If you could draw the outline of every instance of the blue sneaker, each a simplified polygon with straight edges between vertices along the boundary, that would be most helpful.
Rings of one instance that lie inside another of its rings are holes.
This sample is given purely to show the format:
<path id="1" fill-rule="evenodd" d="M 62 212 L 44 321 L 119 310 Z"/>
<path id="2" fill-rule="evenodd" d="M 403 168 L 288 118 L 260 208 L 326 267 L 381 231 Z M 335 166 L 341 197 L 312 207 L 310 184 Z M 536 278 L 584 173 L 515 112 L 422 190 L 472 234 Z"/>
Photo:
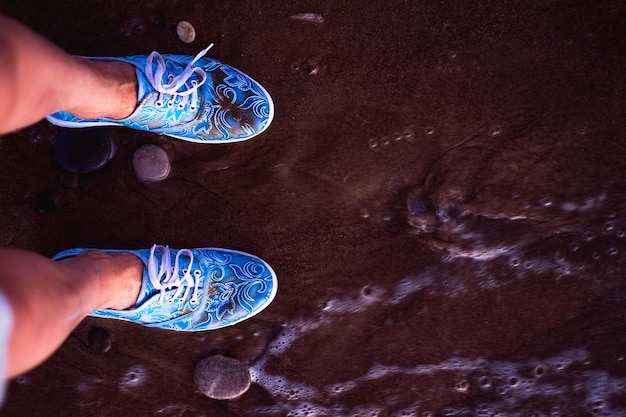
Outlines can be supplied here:
<path id="1" fill-rule="evenodd" d="M 140 293 L 135 307 L 127 310 L 102 309 L 91 312 L 90 316 L 105 318 L 112 318 L 135 322 L 145 326 L 184 331 L 200 331 L 216 329 L 232 325 L 256 315 L 271 303 L 277 291 L 277 281 L 275 273 L 267 263 L 252 255 L 232 250 L 212 248 L 173 250 L 166 246 L 154 245 L 151 249 L 135 250 L 95 249 L 79 248 L 63 251 L 52 258 L 56 260 L 74 256 L 84 251 L 95 250 L 105 252 L 122 252 L 131 253 L 138 257 L 145 265 Z"/>
<path id="2" fill-rule="evenodd" d="M 88 57 L 93 60 L 116 60 L 135 65 L 138 82 L 138 103 L 134 112 L 125 119 L 113 119 L 107 118 L 85 119 L 78 118 L 67 112 L 58 112 L 46 117 L 49 122 L 62 127 L 77 128 L 103 126 L 120 126 L 162 134 L 193 142 L 216 142 L 225 143 L 246 140 L 259 134 L 269 127 L 273 117 L 273 103 L 267 91 L 259 84 L 238 70 L 205 56 L 212 44 L 194 57 L 179 55 L 164 55 L 154 52 L 148 55 L 113 58 L 103 57 Z"/>

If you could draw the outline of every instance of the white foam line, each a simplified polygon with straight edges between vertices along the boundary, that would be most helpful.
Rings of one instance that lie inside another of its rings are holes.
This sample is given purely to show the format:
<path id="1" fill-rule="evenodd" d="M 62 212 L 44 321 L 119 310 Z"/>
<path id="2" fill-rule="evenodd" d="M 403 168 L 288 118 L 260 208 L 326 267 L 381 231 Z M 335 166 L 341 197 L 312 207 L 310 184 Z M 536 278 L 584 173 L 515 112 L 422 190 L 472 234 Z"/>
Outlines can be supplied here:
<path id="1" fill-rule="evenodd" d="M 374 364 L 366 374 L 346 382 L 334 384 L 327 388 L 327 393 L 332 396 L 345 393 L 357 387 L 359 383 L 383 378 L 392 375 L 411 375 L 415 376 L 428 375 L 441 371 L 454 371 L 471 372 L 486 366 L 487 362 L 483 359 L 472 360 L 454 357 L 448 359 L 442 363 L 430 365 L 417 365 L 413 367 L 403 367 L 388 365 Z"/>
<path id="2" fill-rule="evenodd" d="M 329 300 L 316 317 L 302 317 L 286 323 L 279 335 L 271 342 L 267 350 L 250 369 L 252 380 L 265 388 L 276 402 L 276 406 L 256 408 L 257 414 L 283 414 L 286 410 L 289 417 L 306 417 L 319 414 L 336 416 L 356 414 L 375 417 L 385 410 L 369 405 L 349 410 L 340 404 L 329 406 L 330 401 L 357 389 L 365 382 L 401 375 L 420 376 L 444 372 L 450 372 L 468 375 L 478 370 L 486 372 L 492 382 L 497 384 L 503 398 L 491 405 L 513 409 L 525 398 L 542 395 L 548 398 L 561 395 L 566 397 L 574 388 L 569 385 L 555 385 L 542 378 L 522 378 L 516 373 L 520 367 L 543 366 L 552 373 L 564 371 L 574 362 L 587 364 L 589 355 L 585 349 L 576 349 L 565 351 L 556 356 L 542 360 L 532 359 L 517 363 L 501 361 L 489 361 L 483 358 L 470 358 L 451 357 L 437 364 L 422 364 L 406 367 L 391 365 L 373 364 L 367 372 L 358 377 L 321 388 L 290 380 L 284 376 L 268 374 L 265 369 L 270 359 L 283 355 L 293 343 L 323 326 L 332 325 L 334 319 L 358 314 L 374 307 L 397 304 L 412 294 L 427 288 L 447 290 L 447 279 L 436 274 L 447 277 L 448 273 L 429 268 L 417 275 L 404 278 L 389 291 L 377 286 L 371 286 L 362 291 L 337 299 Z M 565 373 L 561 375 L 566 380 L 596 381 L 606 391 L 607 386 L 622 386 L 624 381 L 614 381 L 610 384 L 602 382 L 602 378 L 587 374 L 582 375 Z M 420 406 L 417 402 L 405 409 L 410 414 Z M 602 396 L 590 388 L 589 398 L 593 399 Z M 514 384 L 507 384 L 514 377 L 518 382 Z M 438 282 L 439 278 L 444 279 L 442 283 Z"/>
<path id="3" fill-rule="evenodd" d="M 321 15 L 316 13 L 308 12 L 304 12 L 306 13 L 300 13 L 290 16 L 290 18 L 296 20 L 312 22 L 317 23 L 323 23 L 325 18 Z"/>
<path id="4" fill-rule="evenodd" d="M 449 248 L 448 256 L 453 259 L 456 258 L 468 258 L 473 259 L 479 261 L 484 261 L 493 259 L 502 256 L 508 255 L 515 251 L 517 247 L 506 247 L 486 248 L 481 248 L 468 249 L 454 248 Z"/>
<path id="5" fill-rule="evenodd" d="M 276 397 L 287 398 L 290 391 L 297 391 L 300 398 L 312 399 L 321 396 L 320 392 L 312 387 L 297 383 L 280 376 L 272 376 L 266 373 L 264 369 L 269 360 L 282 354 L 289 348 L 294 341 L 319 328 L 324 325 L 330 324 L 335 317 L 361 313 L 371 307 L 386 304 L 396 304 L 413 293 L 427 287 L 434 286 L 434 281 L 429 274 L 416 277 L 411 277 L 404 279 L 397 284 L 392 292 L 394 296 L 390 299 L 383 288 L 375 286 L 367 286 L 367 294 L 361 292 L 338 299 L 329 300 L 323 308 L 318 318 L 299 318 L 287 323 L 277 337 L 270 344 L 265 355 L 260 357 L 250 369 L 252 381 L 261 384 Z M 412 370 L 390 369 L 384 372 L 415 372 Z M 367 374 L 362 378 L 368 378 Z"/>
<path id="6" fill-rule="evenodd" d="M 327 405 L 331 399 L 358 388 L 364 382 L 401 375 L 431 375 L 441 372 L 455 372 L 465 376 L 477 371 L 485 372 L 491 382 L 487 390 L 495 384 L 499 391 L 499 397 L 490 403 L 481 405 L 477 411 L 479 416 L 487 416 L 492 411 L 502 416 L 513 416 L 523 401 L 541 396 L 547 399 L 567 397 L 582 391 L 586 408 L 592 411 L 597 409 L 605 415 L 620 415 L 621 409 L 614 409 L 609 400 L 610 396 L 622 392 L 626 386 L 626 379 L 616 378 L 601 370 L 577 370 L 569 373 L 566 368 L 575 363 L 589 366 L 589 353 L 584 349 L 567 350 L 553 357 L 542 359 L 532 358 L 522 362 L 492 361 L 482 358 L 475 359 L 451 357 L 437 364 L 422 364 L 411 367 L 375 364 L 363 375 L 319 390 L 308 385 L 291 381 L 284 377 L 267 375 L 263 369 L 269 358 L 285 351 L 285 346 L 315 327 L 310 320 L 292 322 L 277 340 L 277 347 L 254 366 L 253 371 L 254 379 L 266 388 L 276 401 L 276 406 L 255 408 L 258 415 L 273 415 L 286 413 L 290 417 L 307 417 L 315 415 L 354 416 L 377 417 L 386 411 L 379 406 L 366 404 L 351 408 L 340 404 Z M 529 378 L 520 376 L 519 370 L 530 367 L 542 366 L 552 379 L 544 379 L 543 372 Z M 420 403 L 416 401 L 393 416 L 418 416 Z M 468 414 L 470 409 L 447 408 L 450 416 Z M 303 323 L 307 324 L 305 331 L 297 331 L 296 326 Z M 561 375 L 554 383 L 552 381 L 557 375 Z M 344 311 L 338 305 L 336 311 Z"/>

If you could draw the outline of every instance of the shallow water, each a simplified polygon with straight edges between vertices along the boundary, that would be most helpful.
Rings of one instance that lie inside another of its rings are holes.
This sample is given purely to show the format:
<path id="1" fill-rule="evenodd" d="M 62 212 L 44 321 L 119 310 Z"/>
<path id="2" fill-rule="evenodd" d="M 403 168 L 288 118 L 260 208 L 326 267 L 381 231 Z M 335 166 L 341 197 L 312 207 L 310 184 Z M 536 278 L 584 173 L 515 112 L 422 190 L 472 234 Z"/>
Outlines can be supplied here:
<path id="1" fill-rule="evenodd" d="M 86 319 L 50 361 L 12 383 L 2 416 L 46 415 L 233 416 L 615 416 L 626 415 L 625 261 L 626 257 L 624 79 L 624 6 L 617 2 L 586 4 L 572 2 L 483 4 L 357 2 L 347 6 L 321 0 L 304 6 L 278 1 L 204 4 L 176 1 L 39 4 L 14 4 L 0 0 L 0 8 L 32 25 L 73 53 L 97 55 L 159 51 L 195 54 L 205 43 L 216 42 L 211 54 L 258 79 L 275 98 L 276 117 L 271 129 L 257 138 L 241 144 L 207 146 L 174 141 L 138 132 L 110 129 L 119 151 L 105 169 L 86 175 L 67 174 L 55 165 L 53 147 L 58 130 L 45 122 L 0 139 L 0 243 L 51 255 L 69 247 L 145 247 L 157 242 L 175 247 L 222 246 L 258 254 L 276 269 L 280 285 L 276 301 L 260 315 L 233 328 L 191 335 L 147 329 L 125 323 Z M 223 354 L 249 364 L 255 384 L 235 401 L 213 401 L 199 394 L 193 383 L 193 366 L 209 354 Z M 132 151 L 147 142 L 163 146 L 173 162 L 171 177 L 162 183 L 142 185 L 132 173 Z M 109 332 L 112 347 L 104 353 L 89 344 L 89 330 L 97 326 Z M 174 28 L 179 20 L 190 20 L 198 34 L 192 45 L 179 43 Z"/>

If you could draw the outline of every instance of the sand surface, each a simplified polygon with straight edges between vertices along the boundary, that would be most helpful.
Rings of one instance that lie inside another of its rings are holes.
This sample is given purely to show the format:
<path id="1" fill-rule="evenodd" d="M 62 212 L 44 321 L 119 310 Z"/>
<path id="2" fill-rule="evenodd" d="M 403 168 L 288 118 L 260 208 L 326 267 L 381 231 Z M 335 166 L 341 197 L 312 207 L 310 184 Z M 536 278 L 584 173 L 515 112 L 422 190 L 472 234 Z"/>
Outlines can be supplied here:
<path id="1" fill-rule="evenodd" d="M 0 416 L 272 416 L 374 416 L 626 416 L 626 161 L 626 7 L 621 1 L 310 1 L 67 1 L 55 2 L 0 0 L 0 10 L 27 23 L 75 55 L 108 56 L 159 52 L 194 54 L 213 41 L 211 56 L 244 71 L 265 86 L 275 100 L 276 116 L 269 130 L 253 140 L 236 144 L 198 145 L 125 129 L 109 129 L 119 151 L 102 170 L 81 176 L 65 172 L 54 162 L 54 143 L 61 130 L 44 122 L 0 138 L 0 244 L 32 250 L 50 256 L 69 247 L 143 248 L 156 243 L 179 247 L 226 247 L 254 253 L 272 264 L 281 283 L 275 302 L 257 317 L 229 329 L 195 334 L 160 331 L 114 321 L 87 318 L 48 362 L 12 382 Z M 217 401 L 202 396 L 193 384 L 194 365 L 209 354 L 220 354 L 249 363 L 255 383 L 239 400 Z M 139 183 L 132 170 L 132 153 L 142 144 L 162 145 L 174 163 L 168 180 L 150 185 Z M 176 23 L 184 19 L 195 25 L 197 40 L 187 45 L 176 38 Z M 95 328 L 103 328 L 113 346 L 100 355 L 88 341 Z"/>

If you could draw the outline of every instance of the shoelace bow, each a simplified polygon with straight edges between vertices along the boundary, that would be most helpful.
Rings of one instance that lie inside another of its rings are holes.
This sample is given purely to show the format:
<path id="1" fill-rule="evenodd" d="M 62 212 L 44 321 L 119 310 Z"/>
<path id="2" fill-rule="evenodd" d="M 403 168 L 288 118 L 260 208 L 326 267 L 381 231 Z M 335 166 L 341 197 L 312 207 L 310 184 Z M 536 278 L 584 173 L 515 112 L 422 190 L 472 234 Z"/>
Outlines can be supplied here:
<path id="1" fill-rule="evenodd" d="M 192 275 L 190 269 L 193 264 L 193 253 L 188 249 L 182 249 L 177 252 L 173 267 L 171 267 L 171 254 L 168 246 L 156 245 L 152 245 L 147 267 L 150 281 L 154 288 L 160 290 L 160 296 L 157 302 L 158 305 L 162 304 L 167 290 L 177 288 L 176 293 L 166 302 L 173 303 L 179 296 L 181 301 L 186 300 L 192 287 L 194 290 L 190 302 L 194 304 L 198 302 L 200 280 L 201 274 L 199 270 L 194 270 Z M 180 263 L 180 259 L 181 255 L 186 255 L 189 259 L 189 263 L 187 268 L 181 268 Z M 156 249 L 160 251 L 162 255 L 160 265 L 155 254 Z M 180 297 L 183 292 L 185 293 Z"/>
<path id="2" fill-rule="evenodd" d="M 168 95 L 172 96 L 167 103 L 169 107 L 173 106 L 176 97 L 185 97 L 179 102 L 178 107 L 182 110 L 191 95 L 191 103 L 190 110 L 195 110 L 198 97 L 198 88 L 205 83 L 207 75 L 205 71 L 201 68 L 192 66 L 205 55 L 214 44 L 210 44 L 209 46 L 196 55 L 194 59 L 188 63 L 184 70 L 178 76 L 168 75 L 168 82 L 164 83 L 163 80 L 166 69 L 166 65 L 162 56 L 157 52 L 153 52 L 148 56 L 145 69 L 146 77 L 155 90 L 160 93 L 156 103 L 159 107 L 163 105 L 163 96 Z M 199 80 L 192 80 L 187 84 L 193 73 L 197 74 Z M 153 62 L 156 62 L 156 70 L 153 70 Z"/>

